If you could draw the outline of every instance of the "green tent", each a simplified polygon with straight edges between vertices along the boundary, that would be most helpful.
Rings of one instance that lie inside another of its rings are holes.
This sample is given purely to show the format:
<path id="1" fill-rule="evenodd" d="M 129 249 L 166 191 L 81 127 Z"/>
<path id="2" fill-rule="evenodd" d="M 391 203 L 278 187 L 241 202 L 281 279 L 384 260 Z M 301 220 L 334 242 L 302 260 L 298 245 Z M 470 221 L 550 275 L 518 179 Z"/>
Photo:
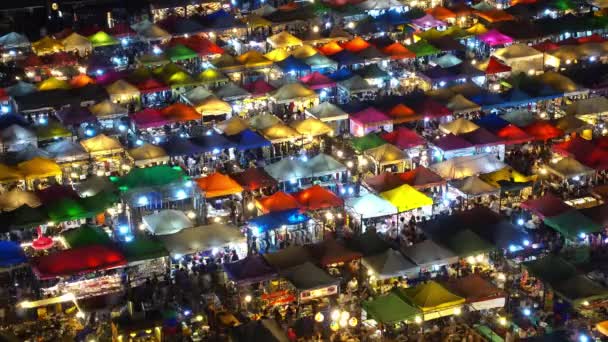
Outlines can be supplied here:
<path id="1" fill-rule="evenodd" d="M 90 215 L 96 215 L 104 211 L 113 205 L 118 201 L 118 197 L 113 193 L 109 191 L 102 191 L 93 196 L 82 198 L 79 202 L 85 209 Z"/>
<path id="2" fill-rule="evenodd" d="M 363 308 L 371 318 L 383 324 L 392 324 L 405 321 L 413 321 L 416 316 L 420 314 L 419 310 L 403 301 L 399 296 L 393 293 L 389 293 L 389 294 L 377 297 L 373 300 L 365 301 L 362 304 Z"/>
<path id="3" fill-rule="evenodd" d="M 576 7 L 572 2 L 571 0 L 553 0 L 549 5 L 549 6 L 554 8 L 557 10 L 561 11 L 565 11 L 570 10 L 576 8 Z"/>
<path id="4" fill-rule="evenodd" d="M 417 42 L 406 46 L 408 50 L 413 51 L 411 52 L 415 53 L 416 57 L 422 57 L 426 56 L 435 55 L 442 52 L 438 49 L 429 43 L 423 40 L 421 40 Z"/>
<path id="5" fill-rule="evenodd" d="M 47 125 L 36 126 L 36 133 L 38 140 L 42 141 L 45 140 L 51 140 L 57 138 L 68 137 L 72 137 L 72 132 L 67 128 L 62 125 L 58 122 L 54 121 L 50 121 Z"/>
<path id="6" fill-rule="evenodd" d="M 62 199 L 48 204 L 47 208 L 50 219 L 54 222 L 61 222 L 75 220 L 85 218 L 89 216 L 85 208 L 76 200 L 68 198 Z"/>
<path id="7" fill-rule="evenodd" d="M 577 271 L 575 267 L 562 258 L 560 257 L 549 254 L 543 258 L 524 263 L 524 265 L 530 274 L 548 283 L 556 283 L 564 281 L 577 275 Z"/>
<path id="8" fill-rule="evenodd" d="M 378 147 L 388 143 L 375 133 L 371 133 L 361 137 L 351 138 L 351 144 L 356 151 L 362 152 L 372 148 Z"/>
<path id="9" fill-rule="evenodd" d="M 119 40 L 111 36 L 103 31 L 100 31 L 88 37 L 89 41 L 90 40 L 93 47 L 101 47 L 106 46 L 115 45 L 119 44 Z"/>
<path id="10" fill-rule="evenodd" d="M 25 229 L 34 227 L 40 225 L 45 224 L 49 221 L 49 217 L 46 211 L 42 206 L 35 208 L 30 207 L 26 205 L 24 205 L 10 212 L 5 212 L 0 215 L 0 224 L 1 230 L 5 232 L 11 229 Z"/>
<path id="11" fill-rule="evenodd" d="M 154 240 L 145 236 L 137 236 L 133 241 L 120 245 L 121 249 L 126 258 L 130 262 L 135 262 L 165 257 L 169 255 L 169 254 L 162 243 L 156 240 Z"/>
<path id="12" fill-rule="evenodd" d="M 176 44 L 176 45 L 167 49 L 165 53 L 168 58 L 173 62 L 191 59 L 197 58 L 198 54 L 194 51 L 187 47 L 181 44 Z"/>
<path id="13" fill-rule="evenodd" d="M 556 230 L 566 238 L 572 240 L 576 240 L 581 233 L 596 233 L 602 231 L 602 226 L 596 223 L 589 218 L 578 211 L 579 210 L 572 209 L 559 215 L 545 218 L 544 223 L 548 226 Z"/>
<path id="14" fill-rule="evenodd" d="M 127 175 L 120 177 L 111 177 L 110 180 L 117 185 L 120 191 L 129 191 L 134 189 L 152 187 L 158 187 L 167 185 L 173 183 L 186 181 L 188 178 L 180 167 L 172 167 L 164 165 L 146 168 L 133 168 Z"/>
<path id="15" fill-rule="evenodd" d="M 480 237 L 475 233 L 469 229 L 465 229 L 452 234 L 445 234 L 440 237 L 439 243 L 452 252 L 462 258 L 473 256 L 493 250 L 494 246 Z"/>
<path id="16" fill-rule="evenodd" d="M 106 245 L 111 244 L 111 239 L 101 227 L 97 227 L 86 225 L 81 226 L 81 227 L 67 231 L 61 234 L 62 237 L 69 248 L 75 248 L 93 245 Z"/>

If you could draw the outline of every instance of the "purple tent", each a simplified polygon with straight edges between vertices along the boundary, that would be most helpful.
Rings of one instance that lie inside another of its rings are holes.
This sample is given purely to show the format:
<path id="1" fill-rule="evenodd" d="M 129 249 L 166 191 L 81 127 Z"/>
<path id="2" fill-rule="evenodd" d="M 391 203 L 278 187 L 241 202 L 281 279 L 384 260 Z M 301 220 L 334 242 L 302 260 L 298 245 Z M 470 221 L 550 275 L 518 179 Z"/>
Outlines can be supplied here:
<path id="1" fill-rule="evenodd" d="M 479 35 L 477 38 L 483 42 L 491 47 L 502 45 L 509 44 L 513 42 L 512 38 L 508 36 L 503 34 L 496 29 L 492 29 L 483 34 Z"/>

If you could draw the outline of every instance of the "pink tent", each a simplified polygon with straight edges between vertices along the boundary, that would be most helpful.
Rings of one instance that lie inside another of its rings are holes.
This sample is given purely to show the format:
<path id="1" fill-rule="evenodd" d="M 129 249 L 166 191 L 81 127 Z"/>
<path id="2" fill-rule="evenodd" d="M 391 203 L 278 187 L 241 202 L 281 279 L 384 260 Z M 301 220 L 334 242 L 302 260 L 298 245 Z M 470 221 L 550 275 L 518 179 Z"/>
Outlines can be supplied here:
<path id="1" fill-rule="evenodd" d="M 427 30 L 444 26 L 448 25 L 444 22 L 435 18 L 429 14 L 426 14 L 426 15 L 420 18 L 413 20 L 412 19 L 412 24 L 418 28 L 422 30 Z"/>
<path id="2" fill-rule="evenodd" d="M 392 130 L 392 121 L 390 117 L 378 110 L 372 107 L 367 108 L 354 114 L 349 115 L 350 121 L 350 129 L 351 133 L 355 136 L 362 136 L 375 130 L 381 127 L 386 125 L 390 125 L 390 130 Z"/>
<path id="3" fill-rule="evenodd" d="M 478 36 L 477 38 L 486 44 L 492 47 L 496 46 L 501 45 L 509 44 L 513 42 L 512 38 L 508 36 L 503 34 L 496 29 L 492 29 Z"/>
<path id="4" fill-rule="evenodd" d="M 312 73 L 307 75 L 300 78 L 300 81 L 311 89 L 315 90 L 334 87 L 336 86 L 336 83 L 328 77 L 316 71 Z"/>
<path id="5" fill-rule="evenodd" d="M 166 116 L 162 114 L 160 110 L 149 108 L 147 108 L 131 115 L 131 119 L 135 124 L 138 129 L 143 129 L 160 127 L 172 123 Z"/>

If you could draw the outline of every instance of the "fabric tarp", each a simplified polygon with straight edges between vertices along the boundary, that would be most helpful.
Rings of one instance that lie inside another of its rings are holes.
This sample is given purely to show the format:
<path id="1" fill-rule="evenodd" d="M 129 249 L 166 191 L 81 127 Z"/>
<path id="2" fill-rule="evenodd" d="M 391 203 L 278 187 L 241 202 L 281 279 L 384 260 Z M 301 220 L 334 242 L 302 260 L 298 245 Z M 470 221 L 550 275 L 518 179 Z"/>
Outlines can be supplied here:
<path id="1" fill-rule="evenodd" d="M 576 241 L 580 234 L 596 233 L 602 231 L 602 225 L 598 224 L 587 217 L 577 210 L 571 209 L 558 215 L 544 218 L 543 221 L 546 225 L 556 230 L 566 238 Z"/>
<path id="2" fill-rule="evenodd" d="M 256 200 L 256 205 L 262 212 L 266 214 L 272 212 L 282 211 L 294 209 L 301 209 L 301 204 L 297 201 L 295 197 L 282 191 L 279 191 L 269 196 L 265 197 Z"/>
<path id="3" fill-rule="evenodd" d="M 465 299 L 452 293 L 438 283 L 431 280 L 431 281 L 409 288 L 399 288 L 397 292 L 399 296 L 413 304 L 422 310 L 425 314 L 438 311 L 445 309 L 459 306 L 465 303 Z"/>
<path id="4" fill-rule="evenodd" d="M 333 278 L 323 270 L 310 262 L 305 262 L 305 263 L 286 269 L 280 271 L 280 275 L 291 283 L 294 287 L 300 291 L 312 290 L 338 284 L 340 279 Z"/>
<path id="5" fill-rule="evenodd" d="M 307 189 L 294 193 L 293 195 L 300 205 L 304 208 L 311 211 L 339 207 L 343 207 L 344 203 L 342 199 L 329 190 L 326 189 L 318 185 L 315 185 Z"/>
<path id="6" fill-rule="evenodd" d="M 261 281 L 268 280 L 276 277 L 277 275 L 276 271 L 269 265 L 261 255 L 251 255 L 243 259 L 230 263 L 224 263 L 223 267 L 229 279 L 241 285 L 260 282 Z"/>
<path id="7" fill-rule="evenodd" d="M 364 257 L 361 261 L 362 265 L 366 267 L 368 271 L 372 271 L 377 280 L 382 280 L 399 277 L 405 277 L 409 276 L 413 278 L 418 277 L 420 270 L 416 265 L 403 257 L 400 253 L 392 249 L 390 249 L 380 254 Z"/>
<path id="8" fill-rule="evenodd" d="M 63 239 L 69 248 L 76 248 L 88 246 L 93 245 L 110 245 L 112 242 L 110 238 L 107 233 L 105 233 L 101 227 L 89 226 L 90 225 L 85 225 L 78 228 L 72 229 L 61 234 Z"/>
<path id="9" fill-rule="evenodd" d="M 269 165 L 265 167 L 266 172 L 275 179 L 279 181 L 289 181 L 309 177 L 311 176 L 309 170 L 307 166 L 304 162 L 299 159 L 295 158 L 286 158 Z"/>
<path id="10" fill-rule="evenodd" d="M 372 300 L 362 302 L 362 306 L 369 316 L 375 320 L 383 324 L 392 324 L 405 321 L 413 321 L 420 312 L 419 310 L 405 302 L 397 295 L 393 293 L 391 293 L 377 297 Z"/>
<path id="11" fill-rule="evenodd" d="M 346 200 L 345 205 L 346 207 L 351 209 L 363 219 L 393 215 L 398 213 L 397 208 L 388 201 L 375 194 L 369 193 L 359 197 L 351 197 Z"/>
<path id="12" fill-rule="evenodd" d="M 230 176 L 245 189 L 250 191 L 259 189 L 263 187 L 269 187 L 278 185 L 277 181 L 268 174 L 264 169 L 260 168 L 250 168 L 244 171 L 234 174 Z"/>
<path id="13" fill-rule="evenodd" d="M 153 214 L 142 217 L 142 220 L 148 230 L 155 235 L 165 235 L 177 233 L 186 228 L 193 227 L 193 223 L 186 215 L 183 211 L 168 209 Z"/>
<path id="14" fill-rule="evenodd" d="M 457 157 L 446 161 L 431 165 L 430 169 L 437 173 L 438 175 L 447 180 L 464 178 L 469 176 L 476 175 L 483 173 L 489 173 L 504 168 L 506 165 L 490 154 L 478 154 L 480 155 Z"/>
<path id="15" fill-rule="evenodd" d="M 125 266 L 127 261 L 123 254 L 117 249 L 111 246 L 95 245 L 91 245 L 85 247 L 70 249 L 57 252 L 44 256 L 32 259 L 32 268 L 35 274 L 41 279 L 50 279 L 58 277 L 82 274 Z"/>
<path id="16" fill-rule="evenodd" d="M 200 190 L 203 191 L 206 198 L 211 198 L 231 195 L 240 193 L 244 190 L 237 182 L 228 176 L 216 172 L 212 174 L 203 178 L 196 179 L 196 181 Z"/>
<path id="17" fill-rule="evenodd" d="M 412 187 L 406 184 L 394 189 L 381 193 L 380 196 L 387 200 L 397 208 L 399 212 L 403 212 L 418 208 L 425 206 L 433 205 L 433 200 L 422 193 L 418 191 Z"/>
<path id="18" fill-rule="evenodd" d="M 330 265 L 341 263 L 347 263 L 359 259 L 363 256 L 358 252 L 350 250 L 341 243 L 334 239 L 330 238 L 318 243 L 307 246 L 311 255 L 322 267 L 326 267 Z"/>

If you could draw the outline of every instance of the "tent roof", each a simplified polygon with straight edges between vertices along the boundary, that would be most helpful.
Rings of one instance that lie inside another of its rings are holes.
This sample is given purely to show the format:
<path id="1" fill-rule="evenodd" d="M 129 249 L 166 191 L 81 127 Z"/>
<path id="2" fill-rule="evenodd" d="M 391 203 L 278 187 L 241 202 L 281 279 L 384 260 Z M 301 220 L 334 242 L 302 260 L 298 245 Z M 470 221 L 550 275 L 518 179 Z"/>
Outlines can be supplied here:
<path id="1" fill-rule="evenodd" d="M 317 71 L 304 76 L 299 79 L 303 84 L 307 86 L 311 89 L 316 90 L 326 88 L 335 87 L 336 83 L 332 79 L 327 76 L 322 74 Z"/>
<path id="2" fill-rule="evenodd" d="M 455 135 L 458 135 L 471 132 L 480 128 L 471 121 L 467 120 L 463 118 L 459 118 L 454 121 L 444 124 L 439 124 L 439 128 L 446 133 L 451 133 Z"/>
<path id="3" fill-rule="evenodd" d="M 276 272 L 265 260 L 261 255 L 250 255 L 243 259 L 233 262 L 223 264 L 223 268 L 230 279 L 240 284 L 255 283 L 263 280 L 267 280 L 276 277 Z"/>
<path id="4" fill-rule="evenodd" d="M 480 155 L 458 157 L 434 164 L 430 168 L 440 176 L 445 179 L 458 179 L 473 175 L 484 173 L 489 173 L 503 168 L 506 165 L 490 154 L 478 154 Z"/>
<path id="5" fill-rule="evenodd" d="M 118 80 L 106 87 L 106 91 L 111 95 L 133 95 L 138 96 L 140 93 L 139 89 L 135 86 L 123 80 Z"/>
<path id="6" fill-rule="evenodd" d="M 110 245 L 112 242 L 110 238 L 106 232 L 100 227 L 95 226 L 83 225 L 83 226 L 64 232 L 61 235 L 64 240 L 69 248 L 76 248 L 88 246 L 93 245 Z"/>
<path id="7" fill-rule="evenodd" d="M 477 38 L 486 44 L 492 47 L 499 45 L 503 45 L 508 44 L 513 42 L 512 38 L 502 33 L 495 29 L 490 30 L 477 36 Z"/>
<path id="8" fill-rule="evenodd" d="M 393 59 L 403 59 L 414 58 L 416 57 L 415 53 L 414 53 L 398 42 L 395 42 L 383 48 L 382 47 L 382 52 L 389 56 Z"/>
<path id="9" fill-rule="evenodd" d="M 166 153 L 161 147 L 147 143 L 143 145 L 129 150 L 128 153 L 130 157 L 137 161 L 154 160 L 160 158 L 167 158 L 168 160 L 168 156 Z"/>
<path id="10" fill-rule="evenodd" d="M 290 48 L 302 45 L 302 41 L 298 38 L 286 31 L 281 31 L 281 32 L 273 35 L 267 38 L 267 42 L 274 48 Z"/>
<path id="11" fill-rule="evenodd" d="M 271 114 L 259 114 L 249 118 L 249 126 L 257 130 L 263 130 L 267 128 L 271 127 L 283 121 L 276 116 Z"/>
<path id="12" fill-rule="evenodd" d="M 315 118 L 310 117 L 305 119 L 292 122 L 290 125 L 293 128 L 300 134 L 313 137 L 327 134 L 332 135 L 333 133 L 333 128 L 320 120 Z"/>
<path id="13" fill-rule="evenodd" d="M 399 296 L 393 293 L 389 293 L 361 303 L 366 313 L 375 320 L 383 324 L 391 324 L 399 322 L 414 320 L 415 316 L 419 314 L 419 310 L 403 301 Z"/>
<path id="14" fill-rule="evenodd" d="M 306 112 L 315 117 L 323 121 L 330 121 L 346 119 L 348 118 L 348 114 L 341 109 L 336 105 L 329 102 L 323 102 L 313 107 L 306 109 Z"/>
<path id="15" fill-rule="evenodd" d="M 122 253 L 114 247 L 101 245 L 92 245 L 84 247 L 76 248 L 61 251 L 45 256 L 34 258 L 32 261 L 34 273 L 41 279 L 47 279 L 65 276 L 69 276 L 88 273 L 100 270 L 109 269 L 125 266 L 127 263 L 126 259 Z"/>
<path id="16" fill-rule="evenodd" d="M 280 182 L 285 181 L 295 180 L 311 176 L 310 171 L 307 166 L 304 162 L 297 158 L 284 158 L 272 164 L 268 165 L 264 167 L 265 171 L 272 177 Z"/>
<path id="17" fill-rule="evenodd" d="M 157 240 L 149 238 L 144 235 L 136 236 L 134 240 L 120 245 L 120 248 L 128 261 L 133 262 L 160 258 L 168 256 L 168 253 L 164 246 Z"/>
<path id="18" fill-rule="evenodd" d="M 419 208 L 424 206 L 428 206 L 433 204 L 433 200 L 417 190 L 407 184 L 404 184 L 394 189 L 381 193 L 380 196 L 387 200 L 397 208 L 399 212 L 403 212 Z"/>
<path id="19" fill-rule="evenodd" d="M 438 185 L 445 184 L 445 180 L 444 180 L 438 175 L 424 166 L 419 166 L 412 170 L 399 174 L 400 179 L 411 186 L 418 189 L 422 189 Z"/>
<path id="20" fill-rule="evenodd" d="M 243 188 L 234 180 L 228 176 L 222 174 L 218 172 L 217 172 L 205 177 L 197 179 L 196 181 L 200 189 L 203 191 L 206 198 L 212 198 L 217 197 L 226 196 L 239 193 L 243 191 Z"/>
<path id="21" fill-rule="evenodd" d="M 68 140 L 59 140 L 61 141 L 54 142 L 49 145 L 45 147 L 45 151 L 47 151 L 51 157 L 57 161 L 83 160 L 89 158 L 89 154 L 83 149 L 82 145 L 76 142 Z"/>
<path id="22" fill-rule="evenodd" d="M 337 68 L 337 63 L 329 58 L 325 56 L 320 53 L 318 53 L 304 59 L 303 58 L 304 62 L 312 67 L 321 68 Z"/>
<path id="23" fill-rule="evenodd" d="M 586 216 L 577 210 L 571 209 L 558 215 L 544 218 L 543 221 L 546 225 L 554 229 L 564 236 L 566 239 L 577 240 L 579 234 L 584 233 L 586 234 L 591 233 L 596 233 L 602 231 L 602 225 L 596 223 Z"/>
<path id="24" fill-rule="evenodd" d="M 456 94 L 458 95 L 453 96 L 446 105 L 446 107 L 455 113 L 464 113 L 477 111 L 481 110 L 481 106 L 469 100 L 461 94 Z M 446 124 L 449 125 L 450 123 Z M 456 121 L 452 122 L 453 123 Z"/>
<path id="25" fill-rule="evenodd" d="M 10 241 L 0 241 L 0 267 L 10 267 L 19 264 L 27 262 L 27 258 L 20 245 L 17 243 Z"/>
<path id="26" fill-rule="evenodd" d="M 64 80 L 60 80 L 54 77 L 50 77 L 43 81 L 38 84 L 38 90 L 40 91 L 44 91 L 60 89 L 71 89 L 71 88 L 70 84 L 66 81 Z"/>
<path id="27" fill-rule="evenodd" d="M 378 193 L 379 193 L 394 189 L 406 183 L 396 174 L 385 172 L 383 172 L 377 175 L 365 178 L 365 184 Z"/>
<path id="28" fill-rule="evenodd" d="M 260 168 L 250 168 L 244 171 L 234 174 L 230 176 L 241 185 L 244 189 L 249 190 L 256 190 L 264 187 L 277 186 L 277 181 L 268 174 L 264 169 Z"/>
<path id="29" fill-rule="evenodd" d="M 229 82 L 221 87 L 215 91 L 216 96 L 224 100 L 229 101 L 241 99 L 248 97 L 251 95 L 248 91 L 239 86 L 232 82 Z"/>
<path id="30" fill-rule="evenodd" d="M 62 40 L 62 42 L 66 50 L 68 51 L 76 49 L 80 49 L 82 48 L 92 50 L 92 45 L 91 41 L 87 38 L 75 32 L 74 32 Z"/>
<path id="31" fill-rule="evenodd" d="M 306 167 L 310 170 L 310 174 L 314 177 L 318 177 L 335 174 L 341 172 L 345 172 L 347 169 L 343 164 L 331 156 L 323 153 L 319 153 L 319 154 L 312 158 L 306 163 Z"/>
<path id="32" fill-rule="evenodd" d="M 364 219 L 376 217 L 387 216 L 397 214 L 397 208 L 388 201 L 375 194 L 369 193 L 359 197 L 353 197 L 346 199 L 345 207 L 350 208 Z"/>
<path id="33" fill-rule="evenodd" d="M 10 32 L 0 37 L 0 45 L 5 49 L 10 49 L 24 47 L 29 46 L 30 42 L 26 36 L 15 32 Z"/>
<path id="34" fill-rule="evenodd" d="M 468 196 L 480 196 L 485 194 L 496 193 L 501 189 L 485 182 L 477 176 L 470 176 L 463 179 L 457 180 L 450 182 L 450 185 L 463 193 Z"/>
<path id="35" fill-rule="evenodd" d="M 297 201 L 295 197 L 289 194 L 282 191 L 279 191 L 269 196 L 265 197 L 256 200 L 257 207 L 264 213 L 268 213 L 272 212 L 283 211 L 293 209 L 301 209 L 301 204 Z"/>
<path id="36" fill-rule="evenodd" d="M 361 262 L 368 270 L 372 271 L 375 277 L 380 280 L 402 276 L 413 275 L 417 275 L 420 270 L 415 264 L 405 258 L 398 252 L 392 249 L 389 249 L 384 252 L 379 254 L 364 257 Z"/>
<path id="37" fill-rule="evenodd" d="M 167 209 L 149 215 L 143 216 L 142 221 L 146 224 L 146 228 L 154 235 L 164 235 L 177 233 L 186 228 L 189 228 L 194 226 L 193 222 L 189 219 L 183 211 Z"/>
<path id="38" fill-rule="evenodd" d="M 422 17 L 412 20 L 412 24 L 418 27 L 423 30 L 427 30 L 433 28 L 445 26 L 447 26 L 448 25 L 444 22 L 435 18 L 431 15 L 427 14 Z"/>
<path id="39" fill-rule="evenodd" d="M 495 249 L 494 245 L 485 240 L 473 231 L 469 229 L 464 229 L 448 234 L 441 235 L 437 237 L 437 242 L 447 249 L 461 258 L 466 258 L 470 256 L 474 256 L 491 251 Z"/>
<path id="40" fill-rule="evenodd" d="M 387 122 L 392 122 L 390 118 L 387 115 L 373 107 L 367 107 L 365 109 L 352 114 L 348 117 L 353 121 L 361 125 L 378 125 Z"/>
<path id="41" fill-rule="evenodd" d="M 267 82 L 262 79 L 259 79 L 255 81 L 254 82 L 243 85 L 243 88 L 254 96 L 263 96 L 275 90 L 276 88 L 271 85 Z"/>
<path id="42" fill-rule="evenodd" d="M 229 139 L 237 144 L 237 149 L 242 151 L 259 148 L 266 146 L 270 146 L 271 142 L 267 140 L 258 134 L 249 129 L 245 129 L 237 134 L 232 135 Z"/>
<path id="43" fill-rule="evenodd" d="M 152 108 L 145 108 L 144 110 L 134 113 L 130 117 L 135 126 L 140 129 L 144 129 L 151 128 L 160 127 L 171 123 L 171 120 L 162 114 L 160 110 Z"/>
<path id="44" fill-rule="evenodd" d="M 0 210 L 5 211 L 11 211 L 16 209 L 24 205 L 34 208 L 38 207 L 42 204 L 39 198 L 35 193 L 27 191 L 23 191 L 18 189 L 14 189 L 0 195 Z"/>
<path id="45" fill-rule="evenodd" d="M 173 257 L 177 257 L 198 252 L 212 251 L 215 248 L 219 249 L 233 245 L 246 243 L 246 238 L 237 227 L 225 224 L 212 224 L 205 226 L 201 226 L 183 229 L 179 233 L 159 236 L 160 240 Z"/>
<path id="46" fill-rule="evenodd" d="M 38 157 L 18 164 L 18 168 L 20 173 L 24 175 L 26 179 L 35 179 L 58 176 L 62 174 L 62 170 L 58 164 L 52 160 Z"/>
<path id="47" fill-rule="evenodd" d="M 509 124 L 496 132 L 496 135 L 500 138 L 511 144 L 519 144 L 531 141 L 534 138 L 528 135 L 528 134 L 518 127 L 512 124 Z"/>
<path id="48" fill-rule="evenodd" d="M 386 144 L 386 141 L 381 138 L 380 136 L 375 133 L 371 133 L 364 136 L 351 138 L 350 142 L 354 149 L 360 152 L 366 151 L 366 150 L 374 148 L 379 147 Z"/>
<path id="49" fill-rule="evenodd" d="M 32 48 L 35 53 L 39 55 L 42 55 L 57 52 L 63 51 L 63 44 L 59 41 L 48 36 L 46 36 L 41 39 L 37 41 L 32 43 Z"/>
<path id="50" fill-rule="evenodd" d="M 460 296 L 466 299 L 468 303 L 480 302 L 486 300 L 505 296 L 505 292 L 475 273 L 462 278 L 454 279 L 444 284 L 451 292 Z"/>
<path id="51" fill-rule="evenodd" d="M 283 60 L 289 57 L 291 55 L 290 54 L 286 49 L 282 48 L 277 48 L 263 55 L 269 60 L 270 60 L 275 63 Z"/>
<path id="52" fill-rule="evenodd" d="M 565 108 L 566 115 L 574 115 L 578 116 L 581 115 L 600 114 L 608 112 L 608 99 L 602 96 L 598 96 L 576 101 Z"/>
<path id="53" fill-rule="evenodd" d="M 537 121 L 532 124 L 524 128 L 524 131 L 529 135 L 534 137 L 539 140 L 547 140 L 557 138 L 563 136 L 564 132 L 560 129 L 557 128 L 547 121 Z"/>
<path id="54" fill-rule="evenodd" d="M 196 111 L 203 116 L 223 115 L 232 113 L 232 106 L 228 102 L 221 100 L 215 96 L 210 96 L 196 104 Z"/>
<path id="55" fill-rule="evenodd" d="M 281 69 L 284 73 L 295 72 L 306 72 L 311 70 L 310 66 L 303 61 L 292 56 L 290 56 L 278 62 L 275 62 L 275 65 Z"/>
<path id="56" fill-rule="evenodd" d="M 126 191 L 138 189 L 163 186 L 168 184 L 177 183 L 181 183 L 187 180 L 187 178 L 182 169 L 178 167 L 172 167 L 165 165 L 157 166 L 143 168 L 134 168 L 127 174 L 121 177 L 111 179 L 121 191 Z"/>
<path id="57" fill-rule="evenodd" d="M 267 263 L 273 267 L 278 270 L 286 269 L 312 261 L 312 257 L 309 251 L 306 247 L 300 246 L 290 246 L 286 248 L 273 253 L 265 254 L 263 256 Z"/>
<path id="58" fill-rule="evenodd" d="M 184 122 L 201 120 L 201 115 L 194 107 L 181 103 L 175 103 L 162 109 L 161 112 L 165 117 L 172 121 L 177 122 Z"/>
<path id="59" fill-rule="evenodd" d="M 373 160 L 381 165 L 386 164 L 392 164 L 403 161 L 407 159 L 407 154 L 397 147 L 393 145 L 389 144 L 386 144 L 373 148 L 368 149 L 364 151 L 365 155 L 373 158 Z"/>
<path id="60" fill-rule="evenodd" d="M 319 96 L 312 90 L 308 88 L 300 83 L 290 83 L 282 86 L 271 94 L 271 97 L 275 102 L 280 103 L 290 102 L 294 100 L 304 99 L 309 98 L 315 98 Z"/>
<path id="61" fill-rule="evenodd" d="M 438 58 L 433 60 L 433 62 L 442 68 L 447 68 L 458 65 L 462 63 L 462 60 L 450 53 L 448 53 Z"/>
<path id="62" fill-rule="evenodd" d="M 217 125 L 218 129 L 228 136 L 236 135 L 249 128 L 249 124 L 243 119 L 238 116 L 234 116 L 227 120 L 221 122 Z"/>
<path id="63" fill-rule="evenodd" d="M 344 50 L 345 49 L 341 46 L 335 41 L 332 41 L 325 44 L 318 48 L 317 48 L 322 54 L 326 56 L 330 56 L 340 52 Z"/>
<path id="64" fill-rule="evenodd" d="M 547 165 L 547 170 L 563 178 L 572 178 L 578 176 L 582 176 L 594 174 L 594 170 L 584 165 L 575 159 L 570 157 L 565 157 L 554 164 L 552 163 Z"/>
<path id="65" fill-rule="evenodd" d="M 465 299 L 450 292 L 438 283 L 432 280 L 410 288 L 400 288 L 396 291 L 401 297 L 406 299 L 419 308 L 424 312 L 431 311 L 435 311 L 465 303 Z"/>
<path id="66" fill-rule="evenodd" d="M 515 17 L 508 13 L 502 10 L 494 9 L 490 10 L 480 11 L 476 11 L 474 14 L 490 23 L 494 23 L 506 21 L 511 21 L 515 19 Z"/>
<path id="67" fill-rule="evenodd" d="M 297 131 L 281 122 L 269 127 L 261 130 L 261 134 L 267 139 L 274 143 L 288 141 L 292 141 L 296 139 L 302 135 Z"/>
<path id="68" fill-rule="evenodd" d="M 313 47 L 307 44 L 305 44 L 293 50 L 291 53 L 292 56 L 299 59 L 304 59 L 313 56 L 319 52 Z"/>
<path id="69" fill-rule="evenodd" d="M 326 239 L 321 242 L 307 246 L 312 257 L 317 260 L 320 265 L 324 267 L 334 264 L 341 263 L 345 263 L 362 258 L 361 253 L 350 250 L 341 243 L 334 239 L 330 238 L 331 239 Z"/>
<path id="70" fill-rule="evenodd" d="M 543 54 L 537 50 L 524 44 L 514 44 L 507 47 L 495 51 L 493 55 L 504 61 L 505 60 L 517 59 L 524 58 L 528 58 L 542 56 Z"/>
<path id="71" fill-rule="evenodd" d="M 173 62 L 192 59 L 196 58 L 198 57 L 198 53 L 189 48 L 181 44 L 177 44 L 171 47 L 170 47 L 165 51 L 165 55 Z"/>
<path id="72" fill-rule="evenodd" d="M 272 61 L 268 60 L 264 55 L 259 52 L 255 50 L 250 50 L 236 57 L 235 60 L 242 64 L 247 68 L 256 68 L 270 66 L 272 63 Z"/>
<path id="73" fill-rule="evenodd" d="M 300 191 L 293 194 L 293 195 L 300 205 L 310 211 L 331 208 L 340 207 L 344 207 L 344 201 L 339 197 L 332 192 L 318 185 L 315 185 L 311 187 Z"/>
<path id="74" fill-rule="evenodd" d="M 88 37 L 88 38 L 93 46 L 94 47 L 99 47 L 103 46 L 116 45 L 120 43 L 120 41 L 113 37 L 103 31 L 98 31 L 98 32 Z"/>
<path id="75" fill-rule="evenodd" d="M 86 151 L 90 153 L 98 153 L 114 151 L 122 151 L 123 147 L 117 139 L 109 137 L 104 134 L 100 134 L 96 136 L 82 141 L 81 140 L 81 144 Z"/>
<path id="76" fill-rule="evenodd" d="M 306 262 L 280 271 L 281 276 L 286 279 L 297 289 L 301 291 L 325 287 L 339 283 L 338 279 L 332 277 L 323 270 L 312 263 L 308 261 Z"/>

